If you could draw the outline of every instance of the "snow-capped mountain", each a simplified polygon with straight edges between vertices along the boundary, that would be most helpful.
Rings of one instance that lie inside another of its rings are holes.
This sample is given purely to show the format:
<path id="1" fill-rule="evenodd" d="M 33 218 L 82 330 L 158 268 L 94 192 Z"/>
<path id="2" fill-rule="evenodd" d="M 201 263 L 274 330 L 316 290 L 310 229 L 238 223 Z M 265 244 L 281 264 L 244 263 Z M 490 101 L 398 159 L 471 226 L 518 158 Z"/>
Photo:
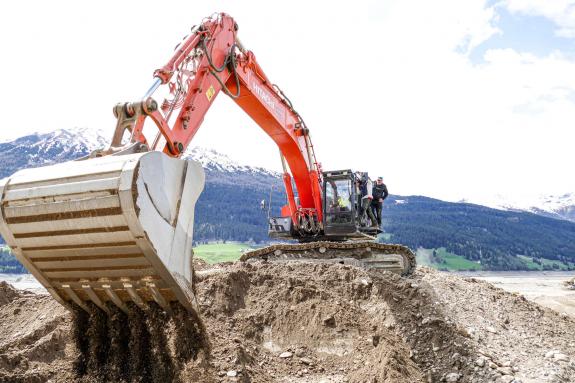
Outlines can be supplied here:
<path id="1" fill-rule="evenodd" d="M 195 237 L 198 241 L 219 239 L 246 241 L 267 241 L 267 218 L 260 208 L 261 199 L 269 200 L 271 192 L 271 204 L 277 212 L 285 200 L 281 178 L 278 173 L 269 170 L 238 163 L 226 155 L 211 149 L 191 147 L 185 156 L 200 162 L 204 167 L 206 178 L 204 190 L 196 206 L 195 215 L 196 226 L 194 230 Z M 106 148 L 111 137 L 109 133 L 87 129 L 62 129 L 47 133 L 34 133 L 16 139 L 0 141 L 0 179 L 12 174 L 20 169 L 43 166 L 73 160 L 87 155 L 95 149 Z M 0 236 L 0 244 L 4 242 Z"/>
<path id="2" fill-rule="evenodd" d="M 31 167 L 36 167 L 75 159 L 86 155 L 97 148 L 105 148 L 109 141 L 110 136 L 109 132 L 85 128 L 74 128 L 72 129 L 61 129 L 47 133 L 34 133 L 10 141 L 0 140 L 0 178 L 5 177 L 20 169 Z M 233 160 L 228 156 L 213 149 L 198 147 L 191 147 L 184 156 L 200 162 L 206 171 L 208 180 L 229 185 L 242 186 L 250 185 L 261 190 L 265 189 L 269 191 L 270 182 L 274 184 L 274 188 L 281 189 L 280 174 L 270 170 L 239 163 Z M 498 195 L 467 198 L 456 202 L 467 202 L 507 211 L 525 211 L 549 217 L 567 220 L 575 222 L 575 193 L 568 193 L 563 195 L 532 197 L 527 197 Z"/>
<path id="3" fill-rule="evenodd" d="M 7 176 L 22 168 L 35 167 L 66 161 L 82 157 L 90 153 L 93 149 L 105 147 L 108 140 L 100 131 L 84 128 L 76 128 L 72 129 L 61 129 L 47 133 L 34 133 L 9 141 L 0 142 L 0 179 Z"/>
<path id="4" fill-rule="evenodd" d="M 460 202 L 466 202 L 473 203 L 501 210 L 514 211 L 525 211 L 553 218 L 567 220 L 575 222 L 575 193 L 565 193 L 557 195 L 522 196 L 522 197 L 497 194 L 493 196 L 473 198 L 463 200 Z"/>
<path id="5" fill-rule="evenodd" d="M 0 178 L 10 175 L 19 169 L 42 166 L 76 159 L 87 155 L 95 149 L 106 148 L 112 135 L 103 131 L 85 128 L 73 128 L 71 129 L 61 129 L 47 133 L 34 133 L 12 140 L 0 140 Z M 200 147 L 191 147 L 184 157 L 199 161 L 207 171 L 212 171 L 228 173 L 246 173 L 277 177 L 278 173 L 262 168 L 254 167 L 233 161 L 230 157 L 214 150 Z"/>
<path id="6" fill-rule="evenodd" d="M 227 155 L 212 149 L 194 146 L 187 151 L 184 157 L 192 159 L 201 163 L 204 169 L 225 172 L 243 172 L 260 173 L 275 176 L 279 176 L 279 173 L 264 168 L 247 165 L 243 165 L 233 160 Z"/>

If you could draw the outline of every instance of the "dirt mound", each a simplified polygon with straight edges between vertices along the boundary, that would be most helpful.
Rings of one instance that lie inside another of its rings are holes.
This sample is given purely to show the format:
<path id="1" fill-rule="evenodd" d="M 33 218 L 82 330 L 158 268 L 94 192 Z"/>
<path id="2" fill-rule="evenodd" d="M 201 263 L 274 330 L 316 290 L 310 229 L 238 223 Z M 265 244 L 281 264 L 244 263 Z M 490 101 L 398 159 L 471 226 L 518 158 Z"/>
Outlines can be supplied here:
<path id="1" fill-rule="evenodd" d="M 204 328 L 195 326 L 196 320 L 175 306 L 172 318 L 154 306 L 145 313 L 132 305 L 128 316 L 116 309 L 109 318 L 93 307 L 91 316 L 79 310 L 72 316 L 49 297 L 36 295 L 18 297 L 0 307 L 0 382 L 103 382 L 107 381 L 128 382 L 294 382 L 298 383 L 343 382 L 559 382 L 575 381 L 575 345 L 571 340 L 575 327 L 573 320 L 484 283 L 422 268 L 409 278 L 401 278 L 393 274 L 372 272 L 337 264 L 287 263 L 236 263 L 212 267 L 204 264 L 197 274 L 197 291 Z"/>
<path id="2" fill-rule="evenodd" d="M 9 284 L 3 281 L 1 282 L 0 283 L 0 306 L 6 305 L 7 304 L 11 302 L 15 299 L 19 297 L 19 292 L 15 289 Z"/>
<path id="3" fill-rule="evenodd" d="M 68 371 L 68 364 L 67 359 L 74 351 L 69 343 L 68 335 L 70 322 L 65 309 L 54 301 L 51 297 L 45 295 L 27 294 L 18 292 L 13 300 L 0 307 L 0 382 L 45 382 L 56 375 L 65 379 L 72 376 Z"/>

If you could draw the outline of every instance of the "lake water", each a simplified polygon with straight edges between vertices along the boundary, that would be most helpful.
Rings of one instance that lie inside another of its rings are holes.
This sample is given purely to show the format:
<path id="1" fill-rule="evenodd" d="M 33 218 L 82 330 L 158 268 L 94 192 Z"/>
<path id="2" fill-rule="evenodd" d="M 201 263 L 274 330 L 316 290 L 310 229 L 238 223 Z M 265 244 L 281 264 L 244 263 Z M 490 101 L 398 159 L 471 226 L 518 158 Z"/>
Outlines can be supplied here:
<path id="1" fill-rule="evenodd" d="M 498 287 L 510 292 L 520 293 L 530 300 L 560 312 L 575 316 L 575 290 L 568 289 L 564 286 L 564 282 L 575 277 L 575 272 L 538 272 L 462 272 L 457 274 L 487 281 Z"/>

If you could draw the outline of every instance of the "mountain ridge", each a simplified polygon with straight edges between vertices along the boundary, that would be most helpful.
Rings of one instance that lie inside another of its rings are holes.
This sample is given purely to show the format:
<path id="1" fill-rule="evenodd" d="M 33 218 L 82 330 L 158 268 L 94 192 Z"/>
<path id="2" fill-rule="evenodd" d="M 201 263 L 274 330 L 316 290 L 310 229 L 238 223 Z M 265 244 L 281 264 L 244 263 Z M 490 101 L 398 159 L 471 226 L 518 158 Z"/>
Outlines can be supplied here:
<path id="1" fill-rule="evenodd" d="M 568 267 L 575 267 L 575 223 L 525 211 L 499 210 L 472 203 L 450 202 L 423 196 L 403 196 L 391 195 L 384 205 L 384 218 L 383 227 L 386 232 L 379 240 L 404 244 L 413 248 L 441 248 L 480 264 L 485 268 L 494 270 L 525 269 L 528 263 L 541 263 L 542 258 L 564 263 Z M 272 215 L 277 214 L 286 200 L 280 173 L 235 162 L 230 157 L 208 148 L 191 148 L 185 155 L 202 163 L 206 174 L 205 188 L 196 205 L 195 216 L 194 239 L 196 243 L 218 240 L 262 243 L 270 241 L 267 235 L 267 212 L 260 210 L 260 202 L 271 197 Z M 83 129 L 29 135 L 0 143 L 0 178 L 10 175 L 18 169 L 72 160 L 86 155 L 96 148 L 105 147 L 107 140 L 97 134 L 78 139 Z"/>
<path id="2" fill-rule="evenodd" d="M 104 131 L 85 128 L 73 128 L 71 129 L 59 129 L 53 132 L 41 133 L 34 133 L 11 140 L 0 140 L 0 164 L 4 165 L 0 169 L 0 178 L 6 177 L 21 168 L 41 166 L 74 159 L 87 155 L 93 150 L 106 147 L 109 141 Z M 465 198 L 458 201 L 445 201 L 452 202 L 470 203 L 506 211 L 524 211 L 552 218 L 568 220 L 575 223 L 575 192 L 558 195 L 549 194 L 525 197 L 512 196 L 499 194 L 487 196 Z M 227 173 L 239 172 L 249 174 L 278 177 L 282 177 L 280 173 L 261 167 L 238 163 L 227 155 L 210 148 L 191 146 L 183 156 L 200 162 L 205 169 L 212 172 Z M 235 181 L 223 176 L 229 183 Z"/>
<path id="3" fill-rule="evenodd" d="M 575 192 L 573 193 L 551 194 L 547 194 L 525 197 L 520 200 L 505 195 L 497 194 L 492 196 L 479 198 L 467 198 L 460 201 L 461 202 L 473 203 L 484 206 L 490 207 L 495 209 L 511 211 L 524 211 L 548 217 L 567 220 L 575 223 Z"/>

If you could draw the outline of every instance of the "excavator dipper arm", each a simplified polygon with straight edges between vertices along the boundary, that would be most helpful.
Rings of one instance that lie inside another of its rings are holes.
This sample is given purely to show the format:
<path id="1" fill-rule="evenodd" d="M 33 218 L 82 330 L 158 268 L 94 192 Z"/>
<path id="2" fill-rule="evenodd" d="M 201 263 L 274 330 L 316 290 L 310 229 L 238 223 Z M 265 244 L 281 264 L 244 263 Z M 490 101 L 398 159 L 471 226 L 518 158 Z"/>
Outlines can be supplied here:
<path id="1" fill-rule="evenodd" d="M 279 147 L 284 165 L 288 165 L 291 172 L 284 166 L 284 181 L 289 202 L 282 211 L 292 218 L 294 225 L 312 225 L 318 232 L 322 221 L 322 205 L 320 185 L 320 172 L 307 127 L 302 119 L 279 89 L 270 82 L 251 51 L 247 51 L 237 38 L 237 23 L 225 13 L 218 16 L 205 21 L 198 27 L 192 28 L 192 34 L 183 40 L 168 63 L 154 73 L 155 81 L 144 99 L 138 103 L 133 103 L 117 106 L 114 113 L 120 117 L 114 145 L 120 146 L 119 141 L 125 129 L 131 130 L 133 140 L 149 146 L 149 141 L 142 134 L 145 116 L 152 117 L 165 143 L 163 148 L 159 147 L 158 140 L 154 140 L 153 149 L 159 149 L 171 156 L 181 156 L 200 127 L 205 115 L 218 95 L 222 92 L 231 97 L 270 137 Z M 160 112 L 157 102 L 149 96 L 162 84 L 169 85 L 173 99 L 163 101 Z M 292 188 L 292 174 L 300 202 L 296 203 L 295 194 Z M 119 124 L 131 118 L 134 124 Z M 132 118 L 137 113 L 139 118 Z"/>

